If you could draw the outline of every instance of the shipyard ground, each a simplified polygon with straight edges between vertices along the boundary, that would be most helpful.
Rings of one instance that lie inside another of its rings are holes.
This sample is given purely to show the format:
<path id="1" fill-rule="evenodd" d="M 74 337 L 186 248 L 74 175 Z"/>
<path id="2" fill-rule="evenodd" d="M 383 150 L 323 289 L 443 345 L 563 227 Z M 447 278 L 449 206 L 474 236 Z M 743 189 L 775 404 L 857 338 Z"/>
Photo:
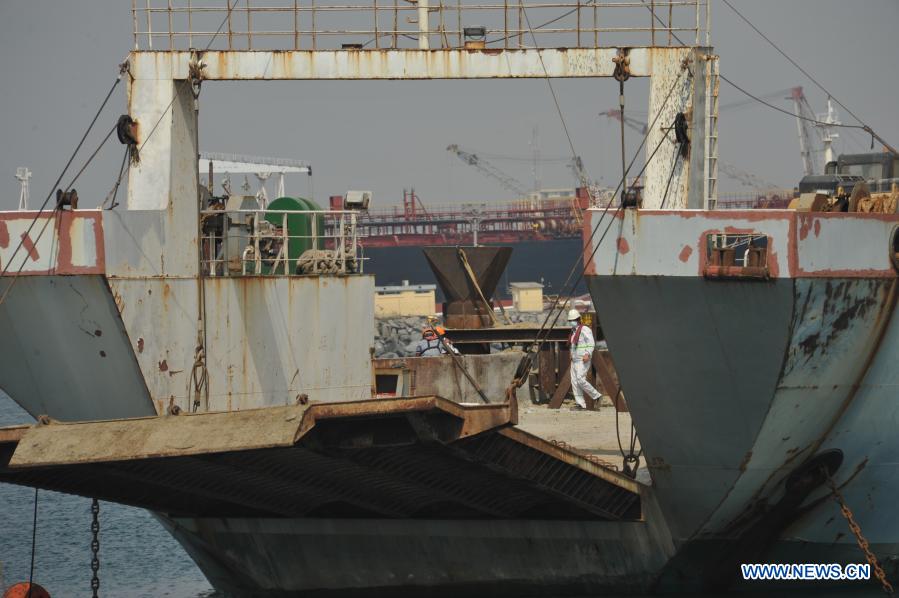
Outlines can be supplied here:
<path id="1" fill-rule="evenodd" d="M 620 469 L 622 458 L 616 434 L 620 435 L 621 445 L 626 451 L 629 445 L 631 420 L 628 412 L 617 413 L 618 424 L 616 429 L 616 413 L 608 397 L 604 397 L 601 409 L 594 411 L 571 411 L 570 407 L 573 403 L 566 401 L 560 409 L 551 409 L 544 405 L 520 405 L 518 427 L 530 433 L 550 441 L 567 444 L 579 452 L 596 457 Z M 650 483 L 649 475 L 644 466 L 638 472 L 638 482 Z M 640 446 L 638 441 L 635 449 L 639 451 Z"/>

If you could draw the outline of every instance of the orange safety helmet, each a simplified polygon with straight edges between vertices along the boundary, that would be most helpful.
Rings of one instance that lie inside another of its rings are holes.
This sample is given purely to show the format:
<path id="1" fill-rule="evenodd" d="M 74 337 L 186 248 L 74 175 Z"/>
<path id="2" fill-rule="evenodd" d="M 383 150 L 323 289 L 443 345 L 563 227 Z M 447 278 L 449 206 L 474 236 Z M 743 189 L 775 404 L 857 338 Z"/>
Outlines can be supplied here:
<path id="1" fill-rule="evenodd" d="M 445 336 L 446 332 L 445 328 L 441 326 L 437 326 L 436 325 L 435 330 L 438 336 Z"/>

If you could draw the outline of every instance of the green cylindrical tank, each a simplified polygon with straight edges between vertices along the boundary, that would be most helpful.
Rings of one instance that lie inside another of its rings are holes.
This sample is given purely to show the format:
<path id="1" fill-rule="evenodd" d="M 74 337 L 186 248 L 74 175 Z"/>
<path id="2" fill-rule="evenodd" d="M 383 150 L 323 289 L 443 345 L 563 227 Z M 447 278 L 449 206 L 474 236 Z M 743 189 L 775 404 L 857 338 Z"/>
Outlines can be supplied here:
<path id="1" fill-rule="evenodd" d="M 308 249 L 322 249 L 324 245 L 323 237 L 324 233 L 324 218 L 322 214 L 288 214 L 286 218 L 289 239 L 288 240 L 287 255 L 290 273 L 295 273 L 297 259 Z M 265 220 L 278 227 L 282 226 L 284 218 L 283 212 L 304 211 L 321 211 L 321 207 L 315 201 L 299 197 L 280 197 L 269 203 L 265 215 Z M 313 231 L 316 237 L 313 242 Z M 313 230 L 313 221 L 315 226 Z"/>

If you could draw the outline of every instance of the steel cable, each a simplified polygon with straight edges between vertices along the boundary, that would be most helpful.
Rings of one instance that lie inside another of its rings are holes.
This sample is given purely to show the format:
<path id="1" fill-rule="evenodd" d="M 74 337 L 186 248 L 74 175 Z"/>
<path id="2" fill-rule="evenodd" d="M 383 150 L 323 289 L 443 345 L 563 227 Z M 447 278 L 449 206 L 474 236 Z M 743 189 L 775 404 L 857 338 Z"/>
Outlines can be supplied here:
<path id="1" fill-rule="evenodd" d="M 69 192 L 74 184 L 99 152 L 116 129 L 115 125 L 107 134 L 66 187 L 64 193 Z M 4 303 L 9 294 L 16 283 L 19 276 L 27 263 L 28 255 L 22 257 L 23 258 L 11 281 L 4 289 L 2 295 L 0 295 L 0 306 Z M 9 266 L 12 262 L 19 248 L 22 247 L 31 230 L 44 210 L 44 205 L 33 219 L 26 232 L 22 234 L 20 242 L 4 269 L 0 276 L 1 278 L 7 273 Z M 62 206 L 59 202 L 49 214 L 34 240 L 31 241 L 32 246 L 36 247 L 54 216 L 57 212 L 61 211 Z"/>
<path id="2" fill-rule="evenodd" d="M 33 577 L 35 565 L 36 547 L 36 532 L 38 513 L 38 488 L 35 488 L 34 499 L 33 524 L 32 542 L 29 577 L 29 586 L 26 598 L 31 598 L 33 585 Z"/>
<path id="3" fill-rule="evenodd" d="M 864 126 L 829 123 L 806 117 L 789 111 L 779 107 L 764 100 L 756 95 L 751 93 L 723 75 L 719 73 L 718 77 L 751 99 L 759 103 L 783 114 L 821 126 L 827 126 L 848 129 L 858 129 L 867 131 L 873 136 L 880 138 L 877 134 L 831 95 L 834 100 Z M 650 5 L 646 4 L 646 0 L 640 0 L 645 8 L 651 12 L 653 18 L 661 25 L 666 26 L 665 22 L 655 12 Z M 794 65 L 808 77 L 826 93 L 830 94 L 807 73 L 794 62 Z M 672 35 L 680 44 L 684 45 L 684 41 L 679 38 L 673 31 Z M 773 41 L 767 40 L 773 45 Z M 787 59 L 793 62 L 788 56 Z M 763 37 L 765 36 L 759 32 Z"/>
<path id="4" fill-rule="evenodd" d="M 537 54 L 544 72 L 544 78 L 549 88 L 567 140 L 572 154 L 572 160 L 576 160 L 578 155 L 576 151 L 556 93 L 543 58 L 542 51 L 537 47 Z M 521 9 L 533 41 L 535 48 L 537 45 L 536 36 L 530 22 L 526 8 L 522 7 Z M 587 189 L 587 193 L 592 197 L 586 175 L 582 171 L 577 173 L 580 179 L 581 186 Z M 575 206 L 575 210 L 579 209 Z"/>
<path id="5" fill-rule="evenodd" d="M 822 91 L 833 100 L 864 127 L 867 125 L 810 74 L 792 58 L 759 29 L 727 0 L 722 0 L 725 4 L 759 35 Z"/>
<path id="6" fill-rule="evenodd" d="M 530 370 L 535 350 L 548 336 L 547 325 L 555 310 L 560 307 L 559 302 L 565 293 L 559 294 L 543 321 L 536 335 L 534 340 L 526 351 L 524 362 L 519 366 L 516 379 L 512 381 L 510 388 L 519 386 L 524 382 L 524 378 Z M 611 195 L 613 199 L 626 185 L 627 176 L 637 159 L 649 136 L 662 114 L 683 74 L 683 69 L 675 79 L 668 91 L 659 109 L 651 122 L 622 178 Z M 583 276 L 583 270 L 577 280 L 571 286 L 566 298 L 563 302 L 550 327 L 554 327 L 564 309 L 564 305 L 570 300 L 577 285 Z M 600 218 L 587 240 L 586 245 L 591 243 L 609 211 L 612 201 L 610 200 L 601 214 Z M 583 258 L 582 256 L 575 261 L 561 289 L 566 289 Z M 642 174 L 668 135 L 667 130 L 662 139 L 652 152 L 640 172 Z M 589 259 L 592 259 L 605 236 L 608 231 L 608 226 L 599 241 L 594 247 Z M 619 205 L 612 217 L 609 226 L 617 213 L 621 210 L 622 206 L 619 201 Z"/>
<path id="7" fill-rule="evenodd" d="M 53 195 L 87 138 L 89 134 L 122 78 L 127 69 L 127 61 L 121 64 L 119 74 L 103 100 L 101 104 L 73 152 L 66 163 L 31 223 L 24 233 L 25 237 L 30 233 L 35 223 L 40 215 L 45 209 Z M 0 277 L 4 276 L 8 270 L 9 264 L 14 259 L 24 242 L 24 235 L 10 257 L 7 264 L 0 273 Z"/>

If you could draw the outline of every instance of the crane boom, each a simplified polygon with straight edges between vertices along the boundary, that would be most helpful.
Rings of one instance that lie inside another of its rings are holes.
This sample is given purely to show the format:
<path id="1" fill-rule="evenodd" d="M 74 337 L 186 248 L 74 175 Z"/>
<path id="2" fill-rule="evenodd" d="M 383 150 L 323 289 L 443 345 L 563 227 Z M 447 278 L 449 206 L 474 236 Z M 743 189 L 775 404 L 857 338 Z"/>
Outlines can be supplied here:
<path id="1" fill-rule="evenodd" d="M 812 175 L 820 173 L 817 165 L 819 161 L 814 154 L 818 154 L 823 143 L 820 132 L 811 122 L 817 120 L 815 114 L 812 110 L 801 86 L 791 88 L 791 94 L 789 98 L 793 101 L 796 117 L 798 134 L 804 175 Z"/>
<path id="2" fill-rule="evenodd" d="M 719 160 L 718 165 L 720 171 L 729 177 L 749 187 L 757 189 L 774 189 L 780 187 L 753 174 L 741 170 L 729 163 Z"/>
<path id="3" fill-rule="evenodd" d="M 486 176 L 492 178 L 498 182 L 505 188 L 521 196 L 527 195 L 527 188 L 521 182 L 500 170 L 476 154 L 462 150 L 457 144 L 450 144 L 446 149 L 456 155 L 460 160 L 473 167 Z"/>
<path id="4" fill-rule="evenodd" d="M 619 109 L 611 109 L 599 114 L 611 118 L 623 123 L 640 134 L 644 135 L 648 132 L 648 127 L 647 123 L 626 115 Z"/>

